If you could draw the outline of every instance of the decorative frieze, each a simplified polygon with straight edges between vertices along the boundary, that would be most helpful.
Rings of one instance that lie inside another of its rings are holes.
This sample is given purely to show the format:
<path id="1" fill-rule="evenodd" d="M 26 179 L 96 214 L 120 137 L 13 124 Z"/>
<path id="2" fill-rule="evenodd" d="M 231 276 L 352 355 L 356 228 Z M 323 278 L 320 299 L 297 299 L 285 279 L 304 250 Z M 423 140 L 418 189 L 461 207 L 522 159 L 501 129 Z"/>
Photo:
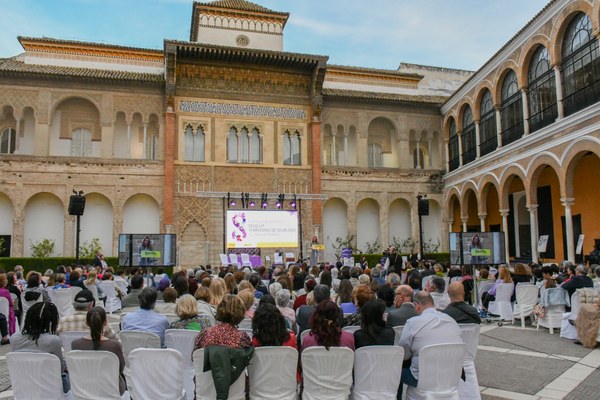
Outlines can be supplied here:
<path id="1" fill-rule="evenodd" d="M 306 119 L 306 113 L 304 109 L 300 108 L 278 107 L 270 106 L 235 104 L 195 101 L 180 101 L 179 106 L 179 111 L 184 112 L 189 112 L 209 114 L 261 117 L 271 118 L 294 119 Z"/>

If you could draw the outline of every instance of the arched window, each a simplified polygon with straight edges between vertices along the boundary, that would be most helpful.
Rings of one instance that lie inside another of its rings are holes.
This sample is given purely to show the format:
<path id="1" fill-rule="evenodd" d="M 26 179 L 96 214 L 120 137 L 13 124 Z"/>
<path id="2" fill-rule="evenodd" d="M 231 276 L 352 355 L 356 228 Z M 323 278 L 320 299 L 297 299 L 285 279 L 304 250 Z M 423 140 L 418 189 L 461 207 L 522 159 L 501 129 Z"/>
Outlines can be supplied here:
<path id="1" fill-rule="evenodd" d="M 248 129 L 245 127 L 241 129 L 239 137 L 239 159 L 241 163 L 248 163 L 250 159 L 250 139 Z"/>
<path id="2" fill-rule="evenodd" d="M 87 157 L 91 156 L 92 150 L 92 134 L 89 130 L 81 128 L 76 128 L 72 133 L 71 146 L 71 150 L 70 155 L 76 157 Z"/>
<path id="3" fill-rule="evenodd" d="M 600 72 L 598 39 L 592 33 L 592 24 L 586 13 L 579 13 L 573 19 L 565 33 L 562 50 L 562 74 L 564 111 L 566 116 L 597 102 L 600 98 Z"/>
<path id="4" fill-rule="evenodd" d="M 458 168 L 460 163 L 459 140 L 456 129 L 456 125 L 454 119 L 451 118 L 449 128 L 449 161 L 448 159 L 449 165 L 449 171 L 452 171 Z"/>
<path id="5" fill-rule="evenodd" d="M 252 132 L 249 138 L 249 163 L 262 163 L 262 148 L 261 144 L 262 140 L 260 133 L 257 128 L 253 128 Z"/>
<path id="6" fill-rule="evenodd" d="M 227 139 L 227 161 L 233 163 L 238 163 L 238 137 L 236 128 L 231 127 Z"/>
<path id="7" fill-rule="evenodd" d="M 16 130 L 11 128 L 6 128 L 2 130 L 0 138 L 0 154 L 12 154 L 15 152 L 16 140 Z"/>
<path id="8" fill-rule="evenodd" d="M 368 167 L 383 167 L 383 149 L 380 143 L 370 143 L 368 146 Z"/>
<path id="9" fill-rule="evenodd" d="M 480 156 L 483 156 L 492 152 L 497 148 L 497 140 L 496 117 L 491 92 L 486 89 L 482 97 L 480 105 Z"/>
<path id="10" fill-rule="evenodd" d="M 148 132 L 146 147 L 146 158 L 152 160 L 154 160 L 158 159 L 158 136 L 156 133 Z"/>
<path id="11" fill-rule="evenodd" d="M 542 128 L 554 122 L 558 116 L 558 112 L 556 102 L 556 96 L 555 75 L 554 70 L 550 65 L 548 53 L 546 47 L 540 46 L 534 53 L 529 66 L 528 79 L 528 83 L 529 131 L 533 132 Z"/>
<path id="12" fill-rule="evenodd" d="M 507 145 L 517 140 L 522 137 L 524 131 L 523 118 L 522 95 L 518 87 L 516 74 L 511 70 L 504 79 L 502 87 L 501 124 L 502 122 L 502 144 Z"/>
<path id="13" fill-rule="evenodd" d="M 413 164 L 414 168 L 419 168 L 424 169 L 425 167 L 425 160 L 424 162 L 425 155 L 422 149 L 417 142 L 417 145 L 413 151 Z M 416 152 L 418 151 L 419 153 Z"/>
<path id="14" fill-rule="evenodd" d="M 300 138 L 300 132 L 297 130 L 293 132 L 286 130 L 284 133 L 283 141 L 284 161 L 284 165 L 301 165 L 300 148 L 301 139 Z"/>
<path id="15" fill-rule="evenodd" d="M 462 155 L 463 165 L 464 165 L 476 159 L 476 137 L 475 125 L 473 120 L 471 108 L 468 106 L 466 106 L 463 114 L 462 123 L 463 128 L 461 137 L 462 141 Z"/>
<path id="16" fill-rule="evenodd" d="M 185 152 L 184 161 L 192 161 L 201 162 L 205 161 L 205 135 L 203 127 L 199 126 L 195 131 L 192 126 L 188 125 L 186 128 L 184 136 L 185 141 L 184 146 Z"/>

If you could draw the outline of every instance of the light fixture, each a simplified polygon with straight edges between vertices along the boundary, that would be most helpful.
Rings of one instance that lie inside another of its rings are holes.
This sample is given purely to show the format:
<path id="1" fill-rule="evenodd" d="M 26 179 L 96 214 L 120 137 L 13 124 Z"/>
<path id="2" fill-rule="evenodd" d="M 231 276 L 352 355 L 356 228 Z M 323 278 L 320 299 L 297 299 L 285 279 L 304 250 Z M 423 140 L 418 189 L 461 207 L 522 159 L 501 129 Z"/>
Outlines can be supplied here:
<path id="1" fill-rule="evenodd" d="M 261 208 L 266 209 L 268 205 L 267 198 L 268 197 L 266 193 L 262 193 L 261 196 Z"/>
<path id="2" fill-rule="evenodd" d="M 276 208 L 281 208 L 283 207 L 284 199 L 284 194 L 279 194 L 278 199 L 276 203 Z"/>
<path id="3" fill-rule="evenodd" d="M 294 194 L 293 199 L 290 203 L 290 207 L 295 210 L 296 208 L 296 194 Z"/>
<path id="4" fill-rule="evenodd" d="M 250 200 L 249 205 L 249 207 L 253 208 L 254 206 L 255 208 L 255 204 L 254 200 Z"/>

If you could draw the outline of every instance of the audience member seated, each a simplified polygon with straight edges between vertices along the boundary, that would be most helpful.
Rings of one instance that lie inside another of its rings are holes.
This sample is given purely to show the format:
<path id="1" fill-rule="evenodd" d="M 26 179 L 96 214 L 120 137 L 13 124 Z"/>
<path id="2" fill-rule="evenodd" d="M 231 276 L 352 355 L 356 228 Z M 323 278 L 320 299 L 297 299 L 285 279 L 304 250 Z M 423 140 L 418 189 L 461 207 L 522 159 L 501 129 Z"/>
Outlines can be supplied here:
<path id="1" fill-rule="evenodd" d="M 69 288 L 69 286 L 66 281 L 66 275 L 62 273 L 56 273 L 55 278 L 56 282 L 52 289 L 64 289 Z"/>
<path id="2" fill-rule="evenodd" d="M 239 324 L 239 328 L 248 329 L 252 329 L 252 319 L 254 315 L 254 308 L 255 298 L 252 289 L 243 289 L 239 291 L 238 296 L 242 301 L 245 308 L 245 312 L 243 320 Z M 242 282 L 247 282 L 246 280 Z"/>
<path id="3" fill-rule="evenodd" d="M 251 342 L 253 346 L 257 347 L 262 346 L 287 346 L 297 348 L 296 340 L 296 336 L 287 329 L 285 320 L 282 314 L 276 306 L 267 303 L 261 305 L 257 308 L 252 321 L 252 327 L 253 337 Z"/>
<path id="4" fill-rule="evenodd" d="M 386 323 L 388 327 L 400 326 L 405 325 L 408 319 L 417 316 L 414 306 L 412 303 L 413 293 L 413 289 L 408 285 L 400 285 L 395 289 L 394 309 L 388 312 Z"/>
<path id="5" fill-rule="evenodd" d="M 22 329 L 20 333 L 15 333 L 11 338 L 12 347 L 13 351 L 23 351 L 43 353 L 49 353 L 58 357 L 62 366 L 62 374 L 63 392 L 66 393 L 70 390 L 70 385 L 68 375 L 66 372 L 66 364 L 63 358 L 60 338 L 56 334 L 56 329 L 58 324 L 59 316 L 58 310 L 54 304 L 49 302 L 40 302 L 32 305 L 27 312 Z"/>
<path id="6" fill-rule="evenodd" d="M 71 287 L 81 287 L 79 288 L 84 289 L 86 288 L 84 282 L 82 275 L 81 276 L 82 270 L 79 268 L 75 268 L 69 275 L 69 280 L 68 285 Z"/>
<path id="7" fill-rule="evenodd" d="M 226 286 L 222 278 L 216 278 L 211 281 L 209 288 L 210 298 L 209 302 L 215 309 L 215 313 L 217 307 L 223 299 L 226 293 Z"/>
<path id="8" fill-rule="evenodd" d="M 418 316 L 408 320 L 402 332 L 399 344 L 405 349 L 404 360 L 410 360 L 410 366 L 403 366 L 401 382 L 398 391 L 397 399 L 402 398 L 402 385 L 406 384 L 410 386 L 417 387 L 419 376 L 419 352 L 426 346 L 445 343 L 463 343 L 460 329 L 456 321 L 449 316 L 439 311 L 434 308 L 434 302 L 429 292 L 421 291 L 414 295 L 413 303 Z"/>
<path id="9" fill-rule="evenodd" d="M 343 321 L 343 326 L 361 326 L 361 321 L 362 307 L 367 301 L 375 299 L 375 295 L 369 286 L 361 284 L 354 288 L 353 293 L 353 301 L 356 307 L 356 312 L 352 314 L 344 316 Z"/>
<path id="10" fill-rule="evenodd" d="M 338 304 L 342 310 L 343 314 L 352 314 L 356 312 L 356 306 L 353 300 L 353 287 L 351 283 L 348 279 L 342 279 L 339 286 L 338 293 L 335 300 L 336 304 Z"/>
<path id="11" fill-rule="evenodd" d="M 215 325 L 216 321 L 215 322 L 216 309 L 210 303 L 210 291 L 208 287 L 201 285 L 197 290 L 194 297 L 196 298 L 197 302 L 198 314 L 204 315 L 208 317 L 211 323 L 211 326 Z M 207 278 L 209 283 L 211 278 Z"/>
<path id="12" fill-rule="evenodd" d="M 386 309 L 385 304 L 382 300 L 377 299 L 373 299 L 366 302 L 361 308 L 362 315 L 360 329 L 354 332 L 355 347 L 358 348 L 365 346 L 380 345 L 394 345 L 395 331 L 391 328 L 386 326 L 386 321 L 384 321 L 383 316 Z"/>
<path id="13" fill-rule="evenodd" d="M 297 311 L 296 320 L 298 327 L 298 334 L 309 328 L 309 323 L 311 315 L 315 309 L 315 305 L 330 299 L 329 293 L 329 288 L 324 285 L 316 285 L 312 293 L 315 304 L 309 304 L 301 306 Z"/>
<path id="14" fill-rule="evenodd" d="M 87 278 L 84 282 L 85 287 L 93 286 L 95 287 L 98 295 L 98 299 L 101 300 L 105 299 L 106 296 L 103 292 L 102 288 L 98 285 L 98 281 L 97 274 L 96 270 L 92 270 L 88 272 Z"/>
<path id="15" fill-rule="evenodd" d="M 166 317 L 153 311 L 154 309 L 157 297 L 157 292 L 155 288 L 151 287 L 145 287 L 139 294 L 139 310 L 127 314 L 123 319 L 121 325 L 121 331 L 133 330 L 149 332 L 157 334 L 160 338 L 161 342 L 161 346 L 164 346 L 164 331 L 168 328 L 169 323 Z"/>
<path id="16" fill-rule="evenodd" d="M 244 317 L 245 309 L 243 302 L 238 296 L 229 294 L 224 297 L 222 302 L 218 305 L 216 315 L 217 324 L 199 333 L 195 341 L 195 349 L 204 348 L 211 346 L 223 346 L 231 348 L 248 348 L 251 342 L 249 336 L 244 332 L 238 329 L 237 327 Z"/>
<path id="17" fill-rule="evenodd" d="M 428 291 L 431 295 L 434 301 L 435 307 L 438 310 L 442 310 L 446 308 L 450 302 L 449 296 L 445 292 L 445 286 L 446 284 L 444 279 L 438 276 L 434 276 L 433 278 L 429 280 L 424 290 Z"/>
<path id="18" fill-rule="evenodd" d="M 155 311 L 161 314 L 176 314 L 177 291 L 173 288 L 168 288 L 164 289 L 162 303 L 157 303 L 155 307 Z"/>
<path id="19" fill-rule="evenodd" d="M 210 319 L 205 315 L 199 315 L 198 312 L 196 299 L 192 295 L 186 294 L 178 299 L 176 306 L 176 313 L 180 319 L 170 324 L 169 329 L 184 329 L 198 331 L 202 331 L 210 327 L 211 325 Z"/>
<path id="20" fill-rule="evenodd" d="M 41 286 L 39 273 L 32 271 L 27 280 L 27 286 L 24 291 L 24 297 L 25 301 L 37 301 L 40 295 L 43 297 L 43 301 L 47 302 L 51 302 L 50 298 L 48 294 L 45 289 Z"/>
<path id="21" fill-rule="evenodd" d="M 61 318 L 55 333 L 58 335 L 66 331 L 84 331 L 88 330 L 87 319 L 87 312 L 95 306 L 95 301 L 92 292 L 87 289 L 83 289 L 77 293 L 73 301 L 73 305 L 75 312 L 73 315 Z M 116 338 L 115 334 L 109 326 L 105 324 L 103 335 L 114 340 Z"/>
<path id="22" fill-rule="evenodd" d="M 122 308 L 139 307 L 139 301 L 138 297 L 143 285 L 144 279 L 142 275 L 134 275 L 131 279 L 130 286 L 131 284 L 131 289 L 129 293 L 122 299 Z"/>
<path id="23" fill-rule="evenodd" d="M 314 288 L 317 284 L 316 280 L 314 279 L 307 279 L 304 284 L 304 293 L 300 295 L 297 296 L 293 304 L 293 310 L 297 310 L 299 308 L 303 305 L 306 305 L 306 298 L 308 294 L 314 290 Z"/>
<path id="24" fill-rule="evenodd" d="M 116 355 L 119 360 L 119 386 L 120 394 L 123 395 L 126 389 L 126 385 L 124 373 L 125 364 L 125 360 L 121 344 L 116 339 L 107 337 L 104 334 L 108 326 L 105 311 L 102 307 L 92 307 L 86 314 L 86 322 L 89 328 L 90 334 L 82 338 L 72 341 L 72 350 L 97 350 L 110 352 Z"/>
<path id="25" fill-rule="evenodd" d="M 9 333 L 9 329 L 7 320 L 5 315 L 1 313 L 0 314 L 0 333 L 2 338 L 0 341 L 0 345 L 10 344 Z"/>
<path id="26" fill-rule="evenodd" d="M 474 279 L 471 273 L 472 266 L 464 265 L 461 268 L 461 281 L 463 285 L 465 293 L 465 301 L 472 305 L 472 293 L 474 286 Z"/>
<path id="27" fill-rule="evenodd" d="M 478 324 L 482 322 L 479 313 L 476 308 L 465 302 L 465 291 L 462 282 L 451 282 L 448 288 L 448 295 L 451 302 L 442 312 L 450 316 L 458 323 L 474 323 Z"/>
<path id="28" fill-rule="evenodd" d="M 11 294 L 7 288 L 8 281 L 6 273 L 2 272 L 0 275 L 0 297 L 4 297 L 8 301 L 9 307 L 9 315 L 5 316 L 8 322 L 9 332 L 12 335 L 16 330 L 16 319 L 14 309 L 14 305 Z"/>
<path id="29" fill-rule="evenodd" d="M 302 341 L 302 350 L 314 346 L 324 346 L 328 349 L 331 347 L 347 347 L 353 350 L 355 349 L 354 337 L 352 333 L 342 330 L 339 324 L 341 313 L 339 308 L 335 303 L 328 299 L 318 303 L 310 319 L 310 332 L 306 335 Z"/>
<path id="30" fill-rule="evenodd" d="M 511 278 L 509 269 L 505 265 L 501 265 L 498 270 L 498 276 L 493 285 L 488 291 L 482 294 L 482 306 L 484 310 L 487 310 L 490 302 L 495 300 L 496 290 L 499 285 L 503 283 L 512 283 L 512 278 Z"/>
<path id="31" fill-rule="evenodd" d="M 395 309 L 394 303 L 395 297 L 395 292 L 389 286 L 384 284 L 384 285 L 379 287 L 376 292 L 377 298 L 381 299 L 386 305 L 386 312 L 390 313 L 389 312 Z M 379 284 L 375 279 L 371 285 L 372 290 L 373 288 L 373 284 Z"/>
<path id="32" fill-rule="evenodd" d="M 587 269 L 582 263 L 575 268 L 575 275 L 571 277 L 568 281 L 564 282 L 561 287 L 568 292 L 569 298 L 571 297 L 574 292 L 578 289 L 587 287 L 592 288 L 595 286 L 591 278 L 587 276 Z"/>
<path id="33" fill-rule="evenodd" d="M 294 331 L 295 331 L 296 327 L 296 315 L 294 311 L 291 307 L 291 296 L 289 290 L 285 289 L 280 289 L 275 297 L 275 301 L 277 307 L 284 317 L 286 321 L 286 326 Z"/>

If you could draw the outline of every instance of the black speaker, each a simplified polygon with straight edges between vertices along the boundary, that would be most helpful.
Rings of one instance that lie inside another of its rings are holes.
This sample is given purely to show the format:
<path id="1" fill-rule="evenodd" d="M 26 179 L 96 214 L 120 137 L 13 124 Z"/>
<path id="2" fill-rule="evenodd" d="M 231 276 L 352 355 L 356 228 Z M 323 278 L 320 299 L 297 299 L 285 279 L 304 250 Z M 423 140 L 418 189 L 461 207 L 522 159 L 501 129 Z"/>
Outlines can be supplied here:
<path id="1" fill-rule="evenodd" d="M 78 216 L 83 215 L 85 206 L 85 198 L 84 196 L 76 195 L 71 195 L 70 198 L 68 212 L 69 210 L 69 215 L 74 215 Z"/>
<path id="2" fill-rule="evenodd" d="M 418 200 L 418 211 L 419 215 L 424 216 L 430 215 L 429 214 L 429 199 L 423 198 L 422 198 Z"/>

